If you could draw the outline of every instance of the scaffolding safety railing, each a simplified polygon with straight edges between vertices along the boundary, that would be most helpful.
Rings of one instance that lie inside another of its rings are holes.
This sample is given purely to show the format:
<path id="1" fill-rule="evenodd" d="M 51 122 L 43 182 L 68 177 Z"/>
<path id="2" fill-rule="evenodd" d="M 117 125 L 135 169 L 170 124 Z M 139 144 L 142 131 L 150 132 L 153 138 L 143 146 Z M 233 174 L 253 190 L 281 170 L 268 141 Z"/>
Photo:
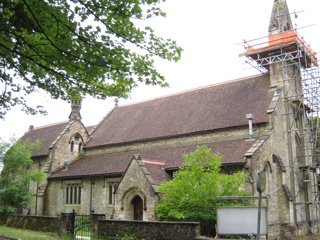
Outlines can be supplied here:
<path id="1" fill-rule="evenodd" d="M 300 62 L 304 68 L 318 66 L 318 62 L 316 53 L 312 49 L 306 42 L 303 37 L 299 35 L 297 31 L 293 30 L 289 30 L 281 33 L 268 36 L 247 41 L 245 39 L 243 45 L 245 52 L 239 56 L 245 56 L 250 59 L 250 62 L 254 61 L 261 67 L 269 70 L 269 64 L 286 60 L 293 59 Z"/>

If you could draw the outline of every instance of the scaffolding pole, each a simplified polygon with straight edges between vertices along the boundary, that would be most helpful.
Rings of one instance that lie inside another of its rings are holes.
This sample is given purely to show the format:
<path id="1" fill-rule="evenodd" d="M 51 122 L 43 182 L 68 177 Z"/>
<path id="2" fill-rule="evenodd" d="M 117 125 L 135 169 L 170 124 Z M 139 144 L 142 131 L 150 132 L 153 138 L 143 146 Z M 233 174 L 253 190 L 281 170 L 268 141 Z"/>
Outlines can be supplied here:
<path id="1" fill-rule="evenodd" d="M 293 202 L 292 207 L 294 222 L 298 229 L 300 223 L 306 224 L 311 233 L 319 231 L 319 217 L 320 205 L 318 193 L 319 155 L 318 149 L 319 131 L 320 78 L 319 67 L 316 54 L 295 30 L 291 30 L 282 33 L 269 36 L 264 38 L 260 38 L 250 41 L 244 41 L 244 45 L 245 53 L 239 56 L 246 56 L 246 63 L 263 73 L 271 70 L 276 71 L 279 67 L 280 71 L 281 85 L 283 93 L 282 98 L 284 102 L 284 115 L 286 126 L 285 133 L 287 138 L 288 152 L 288 166 L 290 174 L 289 178 L 290 182 L 290 191 L 293 197 Z"/>

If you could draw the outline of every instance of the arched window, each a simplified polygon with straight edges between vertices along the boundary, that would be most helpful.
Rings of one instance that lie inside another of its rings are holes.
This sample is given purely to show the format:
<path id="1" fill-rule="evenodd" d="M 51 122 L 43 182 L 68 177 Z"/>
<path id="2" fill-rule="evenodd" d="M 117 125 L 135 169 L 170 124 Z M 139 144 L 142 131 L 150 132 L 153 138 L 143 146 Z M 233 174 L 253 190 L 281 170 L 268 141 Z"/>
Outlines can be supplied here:
<path id="1" fill-rule="evenodd" d="M 74 153 L 76 155 L 82 153 L 83 149 L 83 143 L 84 141 L 80 133 L 75 133 L 75 134 L 71 136 L 70 141 L 70 152 Z"/>
<path id="2" fill-rule="evenodd" d="M 74 152 L 74 141 L 71 141 L 70 146 L 70 152 Z"/>
<path id="3" fill-rule="evenodd" d="M 108 204 L 113 204 L 115 203 L 114 198 L 114 193 L 115 189 L 117 186 L 118 182 L 108 182 Z"/>
<path id="4" fill-rule="evenodd" d="M 264 165 L 264 169 L 266 176 L 266 183 L 265 194 L 267 195 L 271 195 L 272 187 L 273 183 L 272 176 L 271 172 L 272 173 L 271 165 L 269 161 L 265 161 Z"/>
<path id="5" fill-rule="evenodd" d="M 82 153 L 82 143 L 80 142 L 78 146 L 78 152 L 79 154 Z"/>

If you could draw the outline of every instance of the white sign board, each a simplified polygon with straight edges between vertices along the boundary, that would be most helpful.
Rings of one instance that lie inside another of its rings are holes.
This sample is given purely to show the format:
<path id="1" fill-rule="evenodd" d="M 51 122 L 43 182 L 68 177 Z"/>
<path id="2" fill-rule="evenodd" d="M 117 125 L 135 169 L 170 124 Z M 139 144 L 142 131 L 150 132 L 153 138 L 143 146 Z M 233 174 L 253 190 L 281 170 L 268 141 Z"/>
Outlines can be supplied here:
<path id="1" fill-rule="evenodd" d="M 258 217 L 258 207 L 217 207 L 217 233 L 221 235 L 230 235 L 234 234 L 239 235 L 246 235 L 250 234 L 257 235 Z M 261 207 L 261 212 L 260 235 L 267 235 L 267 211 L 266 207 Z"/>

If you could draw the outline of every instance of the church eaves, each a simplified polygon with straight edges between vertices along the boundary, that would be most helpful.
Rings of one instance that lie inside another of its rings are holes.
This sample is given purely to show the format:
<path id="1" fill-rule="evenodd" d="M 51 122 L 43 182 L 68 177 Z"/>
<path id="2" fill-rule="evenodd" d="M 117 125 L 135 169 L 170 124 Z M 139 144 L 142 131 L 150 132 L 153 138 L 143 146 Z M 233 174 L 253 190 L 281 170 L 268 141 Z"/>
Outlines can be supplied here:
<path id="1" fill-rule="evenodd" d="M 52 173 L 49 177 L 50 179 L 69 178 L 76 178 L 90 176 L 98 176 L 119 177 L 125 171 L 133 156 L 138 152 L 142 159 L 144 159 L 144 163 L 148 166 L 148 170 L 153 174 L 152 176 L 157 183 L 164 177 L 153 173 L 157 161 L 165 165 L 156 165 L 162 167 L 166 170 L 177 170 L 181 165 L 183 161 L 182 155 L 195 151 L 199 144 L 194 143 L 189 145 L 177 146 L 171 146 L 148 149 L 136 150 L 121 152 L 108 153 L 97 155 L 91 155 L 82 157 L 75 161 L 69 165 L 68 171 L 63 171 L 61 169 Z M 245 165 L 244 155 L 256 141 L 245 141 L 248 139 L 236 139 L 234 140 L 230 140 L 205 143 L 212 151 L 214 153 L 219 153 L 223 154 L 222 165 Z M 151 163 L 146 159 L 152 159 L 152 167 Z"/>

